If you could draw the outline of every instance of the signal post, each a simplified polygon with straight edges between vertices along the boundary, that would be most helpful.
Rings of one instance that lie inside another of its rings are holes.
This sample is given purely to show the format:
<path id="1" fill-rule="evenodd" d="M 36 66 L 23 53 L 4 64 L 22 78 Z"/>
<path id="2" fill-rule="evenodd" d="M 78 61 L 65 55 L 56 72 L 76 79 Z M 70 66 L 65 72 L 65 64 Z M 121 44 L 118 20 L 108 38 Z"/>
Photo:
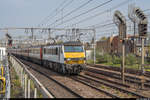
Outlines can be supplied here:
<path id="1" fill-rule="evenodd" d="M 126 20 L 122 13 L 121 12 L 117 10 L 116 12 L 115 10 L 114 17 L 114 23 L 118 26 L 119 32 L 119 38 L 122 42 L 122 57 L 121 72 L 121 76 L 122 82 L 124 85 L 125 81 L 124 73 L 125 63 L 125 48 L 126 34 Z"/>
<path id="2" fill-rule="evenodd" d="M 141 56 L 142 60 L 141 65 L 141 73 L 142 71 L 141 76 L 141 89 L 145 88 L 144 87 L 145 78 L 144 75 L 144 58 L 145 54 L 144 51 L 145 53 L 144 46 L 144 40 L 146 39 L 147 33 L 148 20 L 147 17 L 140 8 L 136 7 L 135 9 L 134 7 L 134 12 L 139 19 L 140 20 L 138 24 L 138 29 L 139 35 L 141 39 L 141 48 L 142 46 Z"/>

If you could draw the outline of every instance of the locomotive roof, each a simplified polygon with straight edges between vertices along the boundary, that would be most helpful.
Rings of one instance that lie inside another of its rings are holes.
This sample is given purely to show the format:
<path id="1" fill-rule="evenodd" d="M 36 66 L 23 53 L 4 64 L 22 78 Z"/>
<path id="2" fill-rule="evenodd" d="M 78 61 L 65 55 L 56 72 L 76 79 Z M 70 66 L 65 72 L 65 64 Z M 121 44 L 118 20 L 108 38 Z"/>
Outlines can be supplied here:
<path id="1" fill-rule="evenodd" d="M 49 46 L 54 45 L 52 46 L 57 45 L 63 45 L 68 46 L 66 45 L 70 46 L 68 45 L 72 46 L 70 45 L 76 46 L 74 45 L 78 46 L 83 45 L 80 41 L 66 41 L 68 42 L 60 43 L 56 43 L 45 45 L 32 46 L 26 48 L 32 48 L 30 47 L 34 48 L 38 48 L 36 47 L 40 48 L 41 46 L 45 47 L 43 46 Z"/>
<path id="2" fill-rule="evenodd" d="M 69 42 L 64 42 L 63 45 L 81 45 L 83 44 L 79 41 L 67 41 Z"/>

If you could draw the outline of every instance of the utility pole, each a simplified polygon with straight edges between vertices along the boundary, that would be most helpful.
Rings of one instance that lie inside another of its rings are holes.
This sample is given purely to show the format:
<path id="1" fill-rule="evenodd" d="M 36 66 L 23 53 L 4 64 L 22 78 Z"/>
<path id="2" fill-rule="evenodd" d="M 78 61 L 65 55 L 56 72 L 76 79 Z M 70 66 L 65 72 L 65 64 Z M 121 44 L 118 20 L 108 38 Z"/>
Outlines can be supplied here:
<path id="1" fill-rule="evenodd" d="M 50 33 L 51 35 L 51 29 L 49 27 L 48 31 L 49 37 L 48 35 L 49 40 L 51 38 Z"/>
<path id="2" fill-rule="evenodd" d="M 31 32 L 32 36 L 31 37 L 33 42 L 34 37 L 33 33 L 34 35 L 33 30 L 33 28 L 31 28 Z"/>
<path id="3" fill-rule="evenodd" d="M 135 36 L 136 28 L 135 30 L 136 26 L 136 19 L 135 14 L 133 9 L 134 7 L 134 5 L 130 5 L 130 7 L 128 7 L 128 15 L 129 19 L 133 22 L 134 27 L 134 31 L 133 44 L 133 53 L 135 54 L 136 53 L 136 49 Z"/>
<path id="4" fill-rule="evenodd" d="M 96 61 L 96 59 L 95 54 L 96 56 L 96 50 L 95 49 L 96 43 L 95 39 L 96 33 L 95 29 L 93 29 L 94 35 L 93 39 L 94 39 L 93 43 L 94 49 L 94 65 Z"/>
<path id="5" fill-rule="evenodd" d="M 133 50 L 134 54 L 136 53 L 135 49 L 136 49 L 135 37 L 135 33 L 136 29 L 135 31 L 136 25 L 135 21 L 133 22 L 134 24 L 134 34 L 133 43 L 134 47 L 133 48 L 134 52 Z"/>
<path id="6" fill-rule="evenodd" d="M 143 68 L 144 62 L 144 53 L 145 55 L 144 51 L 145 53 L 144 48 L 144 42 L 145 38 L 143 37 L 141 37 L 142 42 L 141 40 L 142 44 L 141 42 L 142 46 L 142 52 L 141 53 L 142 61 L 141 65 L 142 63 L 141 68 L 143 74 L 144 71 L 144 66 Z"/>
<path id="7" fill-rule="evenodd" d="M 122 70 L 121 75 L 123 83 L 124 84 L 125 79 L 124 78 L 124 74 L 125 62 L 125 40 L 122 40 Z"/>
<path id="8" fill-rule="evenodd" d="M 121 75 L 123 85 L 125 82 L 124 72 L 125 64 L 125 47 L 126 33 L 126 19 L 125 18 L 120 11 L 116 10 L 118 11 L 115 11 L 114 16 L 114 20 L 113 20 L 116 25 L 118 26 L 119 32 L 119 39 L 122 40 L 122 59 L 121 70 L 122 68 Z"/>

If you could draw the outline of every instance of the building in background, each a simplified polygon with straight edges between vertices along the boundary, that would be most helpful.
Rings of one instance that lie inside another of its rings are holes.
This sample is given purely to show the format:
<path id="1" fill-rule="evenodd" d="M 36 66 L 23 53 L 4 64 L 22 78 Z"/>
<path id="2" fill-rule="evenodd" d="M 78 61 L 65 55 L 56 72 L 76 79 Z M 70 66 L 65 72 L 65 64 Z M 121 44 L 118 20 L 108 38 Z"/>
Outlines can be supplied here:
<path id="1" fill-rule="evenodd" d="M 119 38 L 118 36 L 112 36 L 110 37 L 109 37 L 105 40 L 101 41 L 97 41 L 96 46 L 97 49 L 101 49 L 99 50 L 105 53 L 108 53 L 120 55 L 122 54 L 122 42 Z M 133 41 L 135 37 L 135 51 L 135 52 L 139 54 L 139 46 L 142 46 L 140 45 L 138 46 L 139 43 L 141 43 L 141 42 L 138 36 L 133 37 L 135 36 L 128 34 L 127 36 L 128 40 L 127 38 L 125 45 L 126 54 L 130 53 L 134 53 L 134 43 Z M 146 52 L 147 52 L 146 46 L 145 48 Z M 147 42 L 148 41 L 144 42 L 147 43 Z"/>

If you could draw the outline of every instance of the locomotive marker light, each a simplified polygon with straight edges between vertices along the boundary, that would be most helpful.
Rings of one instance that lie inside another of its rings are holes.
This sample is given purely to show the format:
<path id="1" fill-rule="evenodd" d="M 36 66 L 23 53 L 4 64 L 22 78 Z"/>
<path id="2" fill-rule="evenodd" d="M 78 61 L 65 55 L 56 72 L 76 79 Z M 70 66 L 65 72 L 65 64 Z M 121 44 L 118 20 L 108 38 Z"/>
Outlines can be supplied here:
<path id="1" fill-rule="evenodd" d="M 125 60 L 125 46 L 126 32 L 126 19 L 125 18 L 120 11 L 116 10 L 118 11 L 115 11 L 113 19 L 114 23 L 118 26 L 119 32 L 119 39 L 122 40 L 122 63 L 121 68 L 122 66 L 121 76 L 123 84 L 124 84 L 125 79 L 124 78 L 124 74 Z"/>
<path id="2" fill-rule="evenodd" d="M 135 9 L 134 7 L 134 12 L 135 14 L 139 19 L 140 20 L 138 24 L 138 28 L 139 36 L 140 36 L 142 41 L 141 40 L 142 44 L 141 42 L 142 46 L 142 50 L 141 54 L 142 60 L 141 66 L 142 74 L 144 74 L 144 66 L 143 68 L 144 62 L 144 41 L 147 35 L 147 34 L 148 20 L 146 16 L 140 8 L 136 7 Z"/>

